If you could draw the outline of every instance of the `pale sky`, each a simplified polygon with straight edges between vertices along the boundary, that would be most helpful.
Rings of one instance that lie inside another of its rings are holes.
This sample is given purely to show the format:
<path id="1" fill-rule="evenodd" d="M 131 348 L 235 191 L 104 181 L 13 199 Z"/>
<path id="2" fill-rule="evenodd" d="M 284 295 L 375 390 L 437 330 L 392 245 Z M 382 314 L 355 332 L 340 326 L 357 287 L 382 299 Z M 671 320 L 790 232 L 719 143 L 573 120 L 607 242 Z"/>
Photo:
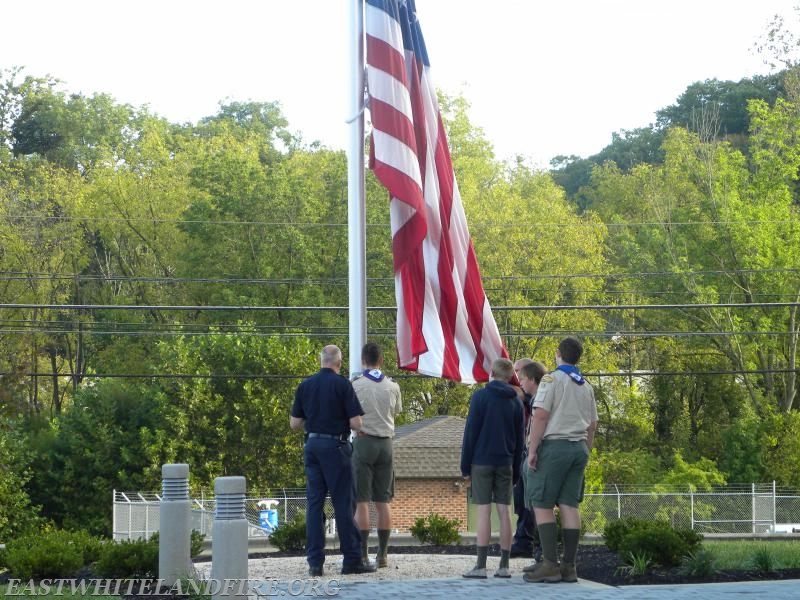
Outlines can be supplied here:
<path id="1" fill-rule="evenodd" d="M 591 156 L 609 143 L 613 132 L 645 126 L 655 120 L 655 111 L 672 104 L 690 83 L 712 78 L 736 80 L 770 71 L 753 49 L 775 14 L 781 14 L 788 25 L 796 27 L 795 0 L 534 0 L 417 0 L 417 11 L 430 56 L 433 81 L 448 94 L 462 93 L 472 106 L 470 117 L 494 146 L 498 159 L 526 156 L 532 164 L 545 167 L 556 154 Z M 220 101 L 279 101 L 292 129 L 307 142 L 318 140 L 330 148 L 343 149 L 347 142 L 347 24 L 348 0 L 0 0 L 0 68 L 23 66 L 27 75 L 52 75 L 64 81 L 63 90 L 85 94 L 108 93 L 121 103 L 144 106 L 173 122 L 193 121 L 216 113 Z"/>

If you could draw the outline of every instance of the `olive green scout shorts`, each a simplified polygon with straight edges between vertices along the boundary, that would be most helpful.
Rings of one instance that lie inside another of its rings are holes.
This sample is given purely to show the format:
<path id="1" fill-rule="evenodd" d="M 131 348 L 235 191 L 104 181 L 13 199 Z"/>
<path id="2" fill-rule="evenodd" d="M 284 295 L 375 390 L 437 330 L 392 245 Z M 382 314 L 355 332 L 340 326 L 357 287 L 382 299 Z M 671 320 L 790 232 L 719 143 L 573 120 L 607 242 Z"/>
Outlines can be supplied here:
<path id="1" fill-rule="evenodd" d="M 472 503 L 478 505 L 494 503 L 510 505 L 512 496 L 512 480 L 513 474 L 511 465 L 504 466 L 478 465 L 472 464 L 471 469 L 470 498 Z"/>
<path id="2" fill-rule="evenodd" d="M 394 493 L 393 450 L 393 440 L 389 438 L 382 438 L 370 436 L 357 436 L 353 443 L 354 450 L 352 460 L 354 471 L 357 502 L 376 502 L 387 503 L 392 500 Z"/>
<path id="3" fill-rule="evenodd" d="M 544 440 L 538 449 L 536 470 L 525 469 L 524 478 L 525 498 L 526 506 L 530 508 L 552 508 L 558 504 L 562 504 L 566 506 L 577 507 L 583 499 L 584 473 L 589 457 L 588 447 L 584 441 L 554 440 Z"/>

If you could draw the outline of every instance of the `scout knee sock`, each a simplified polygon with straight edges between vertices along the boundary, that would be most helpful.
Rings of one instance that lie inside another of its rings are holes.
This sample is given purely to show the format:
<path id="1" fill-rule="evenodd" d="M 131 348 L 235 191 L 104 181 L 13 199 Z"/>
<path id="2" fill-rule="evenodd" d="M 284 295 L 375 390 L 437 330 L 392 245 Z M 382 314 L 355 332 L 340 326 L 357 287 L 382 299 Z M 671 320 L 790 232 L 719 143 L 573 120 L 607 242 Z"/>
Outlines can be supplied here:
<path id="1" fill-rule="evenodd" d="M 362 562 L 367 563 L 368 561 L 368 541 L 370 530 L 360 530 L 361 536 L 362 558 Z"/>
<path id="2" fill-rule="evenodd" d="M 563 554 L 563 562 L 573 564 L 576 562 L 576 558 L 580 535 L 580 529 L 562 529 L 564 547 Z"/>
<path id="3" fill-rule="evenodd" d="M 488 546 L 477 546 L 477 561 L 476 568 L 486 568 L 487 557 L 488 551 Z"/>
<path id="4" fill-rule="evenodd" d="M 501 549 L 501 557 L 499 567 L 502 568 L 508 568 L 509 566 L 510 550 L 505 550 Z"/>
<path id="5" fill-rule="evenodd" d="M 379 556 L 386 557 L 388 548 L 388 543 L 390 534 L 390 530 L 386 529 L 378 529 L 378 540 L 379 544 L 378 553 Z"/>
<path id="6" fill-rule="evenodd" d="M 558 563 L 557 554 L 557 527 L 555 522 L 543 523 L 538 525 L 538 529 L 541 542 L 543 557 L 548 560 L 554 563 Z"/>

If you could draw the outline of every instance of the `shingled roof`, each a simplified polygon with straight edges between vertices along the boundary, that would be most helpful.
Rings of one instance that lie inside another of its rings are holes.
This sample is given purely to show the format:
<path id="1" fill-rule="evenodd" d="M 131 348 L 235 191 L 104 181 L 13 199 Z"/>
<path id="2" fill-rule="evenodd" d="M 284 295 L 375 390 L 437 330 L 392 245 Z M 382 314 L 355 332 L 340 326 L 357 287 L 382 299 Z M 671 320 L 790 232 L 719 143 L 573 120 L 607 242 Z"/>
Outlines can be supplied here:
<path id="1" fill-rule="evenodd" d="M 395 475 L 398 478 L 423 478 L 460 477 L 460 458 L 465 419 L 460 417 L 440 416 L 396 427 L 393 450 Z"/>

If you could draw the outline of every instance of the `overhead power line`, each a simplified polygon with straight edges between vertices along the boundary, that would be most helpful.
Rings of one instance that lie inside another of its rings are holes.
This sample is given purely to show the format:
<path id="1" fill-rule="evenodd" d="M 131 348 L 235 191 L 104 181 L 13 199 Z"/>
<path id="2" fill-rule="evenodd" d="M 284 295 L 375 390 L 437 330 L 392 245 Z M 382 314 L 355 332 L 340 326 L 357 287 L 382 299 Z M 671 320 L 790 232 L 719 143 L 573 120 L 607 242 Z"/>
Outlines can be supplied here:
<path id="1" fill-rule="evenodd" d="M 235 305 L 139 305 L 85 304 L 23 303 L 0 303 L 0 309 L 36 309 L 98 311 L 112 310 L 133 311 L 230 311 L 253 312 L 288 311 L 306 311 L 310 312 L 329 311 L 345 312 L 350 309 L 345 306 L 257 306 Z M 494 311 L 534 311 L 615 310 L 670 310 L 679 309 L 684 310 L 726 308 L 784 308 L 800 306 L 800 302 L 761 302 L 757 303 L 739 302 L 737 303 L 697 303 L 675 304 L 625 304 L 613 305 L 605 304 L 575 305 L 536 305 L 492 306 Z M 391 312 L 397 309 L 393 306 L 368 306 L 366 310 L 376 312 Z"/>
<path id="2" fill-rule="evenodd" d="M 173 277 L 82 274 L 8 271 L 0 273 L 0 281 L 53 281 L 102 282 L 161 283 L 165 284 L 188 283 L 241 284 L 255 284 L 336 285 L 347 284 L 348 277 L 308 278 L 251 278 L 229 277 Z M 731 275 L 748 275 L 800 273 L 800 268 L 774 268 L 770 269 L 736 269 L 728 271 L 720 270 L 685 271 L 645 271 L 633 273 L 601 273 L 537 274 L 502 276 L 482 276 L 483 282 L 504 281 L 568 280 L 573 279 L 612 279 L 663 277 L 697 277 Z M 366 279 L 370 283 L 386 282 L 395 283 L 392 275 L 385 277 L 373 277 Z"/>
<path id="3" fill-rule="evenodd" d="M 261 226 L 273 228 L 297 227 L 320 228 L 347 228 L 349 223 L 315 222 L 271 221 L 249 220 L 211 220 L 140 218 L 103 217 L 79 215 L 39 215 L 26 213 L 22 214 L 5 215 L 3 218 L 10 221 L 38 221 L 65 222 L 76 221 L 110 223 L 137 223 L 216 226 Z M 491 228 L 518 229 L 522 228 L 533 229 L 541 227 L 567 227 L 571 228 L 582 227 L 617 229 L 636 227 L 672 227 L 691 226 L 768 225 L 772 226 L 780 224 L 787 225 L 796 224 L 797 220 L 716 220 L 694 221 L 655 221 L 611 223 L 577 220 L 559 222 L 538 221 L 521 225 L 520 223 L 496 222 L 482 220 L 469 227 L 473 231 Z M 390 229 L 390 223 L 366 223 L 367 228 L 380 228 Z"/>
<path id="4" fill-rule="evenodd" d="M 82 375 L 81 379 L 86 380 L 106 378 L 111 379 L 192 379 L 217 380 L 221 379 L 240 380 L 296 380 L 305 378 L 314 373 L 301 374 L 246 374 L 214 373 L 208 374 L 186 373 L 140 373 L 134 374 L 96 373 Z M 637 370 L 610 372 L 581 372 L 587 378 L 646 378 L 660 376 L 682 376 L 686 377 L 697 376 L 728 375 L 756 375 L 790 373 L 794 373 L 797 369 L 726 370 L 715 369 L 698 371 L 641 371 Z M 34 372 L 20 373 L 2 372 L 0 378 L 10 375 L 26 377 L 41 377 L 45 378 L 58 377 L 70 378 L 74 376 L 68 373 Z M 431 377 L 415 373 L 400 373 L 392 375 L 392 379 L 431 379 Z"/>

